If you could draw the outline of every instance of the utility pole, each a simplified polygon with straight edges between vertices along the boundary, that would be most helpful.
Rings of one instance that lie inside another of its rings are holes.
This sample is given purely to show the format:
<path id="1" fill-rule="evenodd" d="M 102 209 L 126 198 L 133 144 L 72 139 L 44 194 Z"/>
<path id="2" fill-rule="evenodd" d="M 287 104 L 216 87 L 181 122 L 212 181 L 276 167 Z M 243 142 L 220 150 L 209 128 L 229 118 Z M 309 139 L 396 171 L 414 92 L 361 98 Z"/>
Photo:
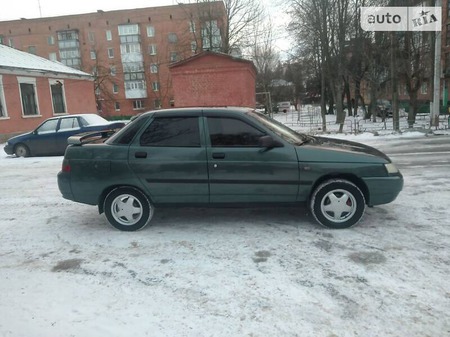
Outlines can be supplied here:
<path id="1" fill-rule="evenodd" d="M 430 112 L 430 125 L 435 127 L 439 126 L 440 98 L 441 66 L 441 43 L 442 45 L 441 36 L 441 30 L 435 32 L 435 46 L 434 69 L 434 80 L 433 101 L 432 108 Z M 435 0 L 435 7 L 442 8 L 442 0 Z"/>

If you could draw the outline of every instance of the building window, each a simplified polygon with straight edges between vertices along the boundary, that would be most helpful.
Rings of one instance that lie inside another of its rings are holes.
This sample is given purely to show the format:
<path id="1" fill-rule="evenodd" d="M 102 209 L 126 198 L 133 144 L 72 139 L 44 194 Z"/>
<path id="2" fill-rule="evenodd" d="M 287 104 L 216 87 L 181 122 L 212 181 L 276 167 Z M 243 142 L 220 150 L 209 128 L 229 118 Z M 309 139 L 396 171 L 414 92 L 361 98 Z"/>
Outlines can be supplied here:
<path id="1" fill-rule="evenodd" d="M 91 44 L 95 43 L 95 33 L 93 32 L 88 32 L 88 39 Z"/>
<path id="2" fill-rule="evenodd" d="M 154 100 L 154 108 L 157 109 L 161 108 L 161 101 L 159 99 L 155 99 L 157 100 Z"/>
<path id="3" fill-rule="evenodd" d="M 149 50 L 149 54 L 152 55 L 156 55 L 157 51 L 157 46 L 154 44 L 152 44 L 148 46 Z"/>
<path id="4" fill-rule="evenodd" d="M 189 30 L 191 33 L 195 33 L 196 31 L 196 29 L 195 22 L 191 21 L 190 23 L 189 21 Z"/>
<path id="5" fill-rule="evenodd" d="M 108 57 L 110 58 L 114 58 L 114 49 L 112 48 L 108 48 Z"/>
<path id="6" fill-rule="evenodd" d="M 118 27 L 118 31 L 120 36 L 129 35 L 137 35 L 140 33 L 139 30 L 139 26 L 136 24 L 129 24 L 127 25 L 119 25 Z"/>
<path id="7" fill-rule="evenodd" d="M 197 49 L 197 43 L 196 41 L 192 41 L 191 44 L 191 51 L 192 53 L 196 53 Z"/>
<path id="8" fill-rule="evenodd" d="M 113 93 L 116 94 L 118 93 L 118 85 L 115 83 L 113 83 Z"/>
<path id="9" fill-rule="evenodd" d="M 178 41 L 178 37 L 177 37 L 176 33 L 169 33 L 168 35 L 168 39 L 169 43 L 176 43 Z"/>
<path id="10" fill-rule="evenodd" d="M 126 54 L 137 53 L 141 53 L 141 46 L 139 43 L 136 43 L 132 44 L 122 44 L 120 45 L 121 53 L 122 55 Z"/>
<path id="11" fill-rule="evenodd" d="M 58 31 L 57 33 L 58 45 L 60 57 L 61 62 L 66 65 L 73 68 L 80 69 L 81 67 L 81 56 L 79 39 L 78 30 L 67 30 L 65 31 Z"/>
<path id="12" fill-rule="evenodd" d="M 107 30 L 106 33 L 106 40 L 108 41 L 112 41 L 112 34 L 111 30 Z"/>
<path id="13" fill-rule="evenodd" d="M 150 72 L 154 74 L 158 73 L 158 65 L 156 64 L 151 64 L 150 68 Z"/>
<path id="14" fill-rule="evenodd" d="M 428 92 L 428 84 L 429 83 L 426 82 L 422 83 L 421 88 L 421 94 L 426 95 Z"/>
<path id="15" fill-rule="evenodd" d="M 178 57 L 177 53 L 175 52 L 171 52 L 170 55 L 170 62 L 176 62 Z"/>
<path id="16" fill-rule="evenodd" d="M 90 56 L 92 60 L 95 60 L 96 58 L 96 52 L 93 50 L 90 51 Z"/>
<path id="17" fill-rule="evenodd" d="M 152 26 L 147 26 L 147 37 L 154 37 L 155 35 L 155 28 Z"/>
<path id="18" fill-rule="evenodd" d="M 8 116 L 6 106 L 4 93 L 3 88 L 2 75 L 0 75 L 0 118 L 4 118 Z"/>
<path id="19" fill-rule="evenodd" d="M 205 22 L 205 23 L 202 28 L 202 30 L 203 50 L 209 50 L 216 51 L 220 50 L 221 46 L 221 37 L 220 30 L 218 26 L 217 21 L 213 20 L 211 21 Z"/>
<path id="20" fill-rule="evenodd" d="M 36 55 L 36 46 L 28 46 L 27 50 L 28 52 L 29 53 L 35 55 Z"/>
<path id="21" fill-rule="evenodd" d="M 55 44 L 55 40 L 54 36 L 48 36 L 47 41 L 48 41 L 48 45 L 53 45 Z"/>
<path id="22" fill-rule="evenodd" d="M 120 111 L 120 103 L 119 102 L 115 102 L 115 111 Z"/>
<path id="23" fill-rule="evenodd" d="M 49 60 L 53 61 L 57 61 L 57 54 L 53 52 L 51 53 L 49 53 Z"/>
<path id="24" fill-rule="evenodd" d="M 144 90 L 146 89 L 146 85 L 145 81 L 126 81 L 125 84 L 125 89 L 128 90 L 137 90 L 135 89 Z"/>
<path id="25" fill-rule="evenodd" d="M 8 43 L 9 47 L 14 48 L 14 42 L 12 38 L 9 38 Z"/>
<path id="26" fill-rule="evenodd" d="M 65 102 L 64 97 L 63 82 L 62 82 L 58 80 L 56 81 L 52 81 L 50 84 L 52 100 L 54 114 L 66 113 Z"/>
<path id="27" fill-rule="evenodd" d="M 152 82 L 152 88 L 154 92 L 155 90 L 155 92 L 160 90 L 160 83 L 158 82 Z"/>
<path id="28" fill-rule="evenodd" d="M 133 102 L 133 110 L 139 110 L 144 109 L 145 105 L 144 106 L 144 101 L 140 100 L 136 100 L 134 101 Z"/>
<path id="29" fill-rule="evenodd" d="M 110 75 L 112 76 L 116 76 L 117 73 L 116 68 L 115 66 L 110 66 Z"/>
<path id="30" fill-rule="evenodd" d="M 143 80 L 145 79 L 145 74 L 142 72 L 136 72 L 132 73 L 124 73 L 124 80 L 126 81 Z"/>
<path id="31" fill-rule="evenodd" d="M 34 116 L 39 115 L 36 92 L 36 87 L 35 89 L 36 84 L 34 79 L 19 79 L 19 84 L 23 116 Z"/>

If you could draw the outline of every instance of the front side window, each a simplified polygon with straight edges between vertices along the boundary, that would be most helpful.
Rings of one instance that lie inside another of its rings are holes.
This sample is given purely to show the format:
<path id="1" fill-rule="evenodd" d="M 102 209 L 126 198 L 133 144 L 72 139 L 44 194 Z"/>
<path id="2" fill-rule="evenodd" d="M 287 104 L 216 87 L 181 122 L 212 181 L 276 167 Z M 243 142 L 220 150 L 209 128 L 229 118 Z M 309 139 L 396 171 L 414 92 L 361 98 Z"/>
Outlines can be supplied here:
<path id="1" fill-rule="evenodd" d="M 58 123 L 58 119 L 53 119 L 45 122 L 40 126 L 36 129 L 37 134 L 45 134 L 52 133 L 56 132 L 57 125 Z"/>
<path id="2" fill-rule="evenodd" d="M 65 105 L 63 86 L 62 82 L 58 81 L 56 81 L 56 82 L 50 85 L 51 90 L 52 100 L 53 110 L 55 114 L 64 113 L 66 112 Z"/>
<path id="3" fill-rule="evenodd" d="M 146 130 L 145 130 L 140 139 L 140 145 L 143 146 L 166 147 L 200 147 L 200 138 L 198 117 L 161 117 L 159 118 L 155 118 Z"/>
<path id="4" fill-rule="evenodd" d="M 35 84 L 31 83 L 20 83 L 20 90 L 22 107 L 22 111 L 24 116 L 28 116 L 39 115 L 39 114 L 36 95 Z"/>
<path id="5" fill-rule="evenodd" d="M 259 139 L 266 134 L 265 133 L 246 123 L 238 119 L 219 117 L 208 117 L 208 124 L 211 146 L 216 147 L 259 147 Z"/>

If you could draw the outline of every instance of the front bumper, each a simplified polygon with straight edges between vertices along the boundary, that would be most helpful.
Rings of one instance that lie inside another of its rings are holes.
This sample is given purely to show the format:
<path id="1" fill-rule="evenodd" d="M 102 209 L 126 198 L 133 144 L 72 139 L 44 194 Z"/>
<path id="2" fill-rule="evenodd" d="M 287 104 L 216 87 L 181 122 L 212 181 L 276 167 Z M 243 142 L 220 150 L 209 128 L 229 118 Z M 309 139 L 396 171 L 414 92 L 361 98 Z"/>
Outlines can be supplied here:
<path id="1" fill-rule="evenodd" d="M 364 181 L 368 189 L 369 195 L 369 199 L 366 203 L 370 206 L 385 204 L 389 203 L 395 200 L 401 191 L 404 183 L 402 175 L 398 174 L 399 175 L 385 177 L 363 178 Z"/>
<path id="2" fill-rule="evenodd" d="M 4 148 L 4 151 L 9 155 L 15 154 L 14 153 L 14 148 L 11 144 L 7 143 Z"/>

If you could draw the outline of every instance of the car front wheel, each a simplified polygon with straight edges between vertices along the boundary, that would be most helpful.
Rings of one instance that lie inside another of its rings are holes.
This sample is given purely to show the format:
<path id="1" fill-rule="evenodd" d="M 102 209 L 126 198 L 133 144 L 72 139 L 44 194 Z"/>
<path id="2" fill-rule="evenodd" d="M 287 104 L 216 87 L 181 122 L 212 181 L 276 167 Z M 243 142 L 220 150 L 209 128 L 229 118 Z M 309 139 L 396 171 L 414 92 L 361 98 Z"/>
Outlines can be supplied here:
<path id="1" fill-rule="evenodd" d="M 19 144 L 15 146 L 14 152 L 17 157 L 28 157 L 30 154 L 30 152 L 27 146 L 23 144 Z"/>
<path id="2" fill-rule="evenodd" d="M 356 185 L 349 181 L 341 179 L 333 179 L 324 182 L 316 188 L 312 196 L 310 206 L 312 212 L 316 220 L 322 225 L 329 228 L 340 229 L 351 227 L 360 221 L 365 211 L 365 199 L 363 193 Z"/>
<path id="3" fill-rule="evenodd" d="M 150 221 L 153 216 L 154 209 L 149 200 L 141 191 L 131 187 L 120 187 L 110 192 L 105 198 L 104 205 L 105 214 L 111 225 L 120 230 L 125 231 L 136 231 L 145 227 Z"/>

